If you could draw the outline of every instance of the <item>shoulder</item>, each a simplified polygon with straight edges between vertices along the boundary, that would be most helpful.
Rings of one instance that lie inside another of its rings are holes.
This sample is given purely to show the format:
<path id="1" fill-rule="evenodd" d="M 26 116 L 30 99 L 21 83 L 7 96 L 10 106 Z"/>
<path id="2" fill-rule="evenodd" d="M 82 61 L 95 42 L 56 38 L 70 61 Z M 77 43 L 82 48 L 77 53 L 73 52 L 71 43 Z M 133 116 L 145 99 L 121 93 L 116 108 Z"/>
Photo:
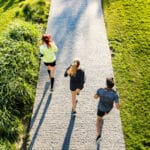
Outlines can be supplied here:
<path id="1" fill-rule="evenodd" d="M 46 49 L 47 48 L 46 45 L 42 45 L 41 44 L 40 49 Z"/>
<path id="2" fill-rule="evenodd" d="M 77 72 L 83 74 L 84 74 L 84 70 L 82 69 L 78 69 Z"/>
<path id="3" fill-rule="evenodd" d="M 116 92 L 113 88 L 111 91 L 111 94 L 115 97 L 119 97 L 118 92 L 117 94 L 117 90 Z"/>
<path id="4" fill-rule="evenodd" d="M 53 41 L 49 44 L 51 44 L 51 46 L 55 46 L 55 42 Z"/>
<path id="5" fill-rule="evenodd" d="M 57 47 L 54 41 L 53 40 L 50 44 L 52 48 L 57 48 Z"/>
<path id="6" fill-rule="evenodd" d="M 82 72 L 84 72 L 84 70 L 80 68 L 78 70 Z"/>
<path id="7" fill-rule="evenodd" d="M 100 89 L 97 89 L 96 95 L 100 95 L 99 96 L 103 95 L 104 89 L 102 88 L 98 88 Z"/>
<path id="8" fill-rule="evenodd" d="M 110 91 L 113 92 L 115 94 L 117 94 L 117 92 L 113 89 Z"/>
<path id="9" fill-rule="evenodd" d="M 100 88 L 96 91 L 99 92 L 103 92 L 105 89 L 104 88 Z"/>

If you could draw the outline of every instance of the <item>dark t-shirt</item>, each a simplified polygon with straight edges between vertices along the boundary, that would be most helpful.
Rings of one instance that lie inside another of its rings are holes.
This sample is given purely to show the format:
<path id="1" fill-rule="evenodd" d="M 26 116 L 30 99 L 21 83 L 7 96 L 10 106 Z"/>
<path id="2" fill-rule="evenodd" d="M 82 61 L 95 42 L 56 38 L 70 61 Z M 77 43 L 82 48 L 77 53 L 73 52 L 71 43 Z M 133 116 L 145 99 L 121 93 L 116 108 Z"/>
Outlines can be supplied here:
<path id="1" fill-rule="evenodd" d="M 119 102 L 119 97 L 116 91 L 110 89 L 106 89 L 105 87 L 105 89 L 101 88 L 99 89 L 98 89 L 96 94 L 99 96 L 100 96 L 99 102 L 98 105 L 98 109 L 103 112 L 105 112 L 110 111 L 113 107 L 114 102 L 117 103 Z"/>

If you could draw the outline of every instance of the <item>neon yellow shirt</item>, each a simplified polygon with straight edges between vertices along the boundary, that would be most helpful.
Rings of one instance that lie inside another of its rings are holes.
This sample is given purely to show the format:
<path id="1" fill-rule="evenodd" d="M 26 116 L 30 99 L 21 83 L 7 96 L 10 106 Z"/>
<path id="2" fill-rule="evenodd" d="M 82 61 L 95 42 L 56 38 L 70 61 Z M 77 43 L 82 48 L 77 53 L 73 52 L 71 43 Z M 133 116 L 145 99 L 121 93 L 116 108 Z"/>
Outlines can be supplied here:
<path id="1" fill-rule="evenodd" d="M 58 50 L 57 46 L 53 43 L 54 44 L 50 47 L 46 47 L 48 46 L 44 44 L 40 46 L 40 53 L 43 54 L 43 58 L 42 56 L 43 61 L 47 63 L 51 63 L 55 61 L 56 59 L 56 53 Z"/>

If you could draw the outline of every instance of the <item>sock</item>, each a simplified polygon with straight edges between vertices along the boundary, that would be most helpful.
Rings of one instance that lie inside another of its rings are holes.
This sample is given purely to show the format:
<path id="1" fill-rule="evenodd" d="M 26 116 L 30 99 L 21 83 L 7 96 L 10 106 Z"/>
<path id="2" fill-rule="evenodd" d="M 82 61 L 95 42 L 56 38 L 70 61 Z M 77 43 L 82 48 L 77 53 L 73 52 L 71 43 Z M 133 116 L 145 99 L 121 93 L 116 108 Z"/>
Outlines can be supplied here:
<path id="1" fill-rule="evenodd" d="M 51 78 L 51 89 L 53 89 L 54 82 L 54 78 Z"/>

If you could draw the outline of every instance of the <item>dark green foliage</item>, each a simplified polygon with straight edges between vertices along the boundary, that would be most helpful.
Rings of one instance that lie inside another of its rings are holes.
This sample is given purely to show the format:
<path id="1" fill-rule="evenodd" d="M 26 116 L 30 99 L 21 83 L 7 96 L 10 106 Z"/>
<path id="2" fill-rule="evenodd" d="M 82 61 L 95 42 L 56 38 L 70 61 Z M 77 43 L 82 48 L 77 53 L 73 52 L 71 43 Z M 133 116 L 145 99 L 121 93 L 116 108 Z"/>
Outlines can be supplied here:
<path id="1" fill-rule="evenodd" d="M 149 36 L 150 34 L 150 30 L 149 15 L 150 17 L 149 8 L 149 2 L 144 0 L 138 0 L 140 1 L 132 0 L 128 0 L 124 1 L 120 0 L 104 0 L 103 4 L 105 19 L 110 46 L 114 53 L 113 62 L 114 72 L 118 90 L 120 95 L 121 101 L 121 116 L 125 138 L 127 150 L 146 150 L 150 149 L 150 112 L 149 114 L 150 106 L 150 57 L 150 49 L 149 51 L 150 44 L 150 40 Z"/>
<path id="2" fill-rule="evenodd" d="M 22 1 L 25 1 L 23 0 L 0 0 L 0 7 L 4 8 L 3 9 L 3 11 L 7 11 L 7 10 L 15 5 L 16 5 Z"/>
<path id="3" fill-rule="evenodd" d="M 17 42 L 9 40 L 4 47 L 0 48 L 3 56 L 5 56 L 0 62 L 2 65 L 0 66 L 1 72 L 1 78 L 2 94 L 2 99 L 5 95 L 9 102 L 8 103 L 10 106 L 11 102 L 15 110 L 21 110 L 18 112 L 25 113 L 23 112 L 29 113 L 31 110 L 30 106 L 29 109 L 27 105 L 32 106 L 33 101 L 34 87 L 36 83 L 37 77 L 37 72 L 34 72 L 33 68 L 37 69 L 38 67 L 38 61 L 36 58 L 35 50 L 33 46 L 30 44 L 26 42 L 20 41 Z M 12 101 L 14 102 L 15 99 L 15 105 Z M 25 109 L 26 111 L 23 110 Z"/>
<path id="4" fill-rule="evenodd" d="M 0 138 L 6 138 L 10 141 L 13 142 L 18 140 L 19 136 L 22 131 L 22 127 L 20 119 L 29 119 L 31 115 L 36 85 L 37 81 L 39 64 L 38 55 L 38 51 L 36 45 L 39 39 L 40 35 L 40 30 L 36 29 L 38 27 L 28 23 L 17 21 L 11 25 L 9 30 L 4 34 L 3 38 L 0 39 L 0 58 L 1 56 L 0 63 L 0 90 L 1 88 L 0 95 L 0 116 L 2 116 L 0 120 Z"/>
<path id="5" fill-rule="evenodd" d="M 15 25 L 11 26 L 11 30 L 9 31 L 9 35 L 11 39 L 19 41 L 25 41 L 30 43 L 31 44 L 36 44 L 39 39 L 37 39 L 38 35 L 36 34 L 40 34 L 36 32 L 37 30 L 31 23 L 30 25 L 27 23 L 23 23 L 25 22 L 18 21 Z"/>
<path id="6" fill-rule="evenodd" d="M 0 139 L 0 150 L 15 150 L 16 148 L 16 146 L 10 143 L 8 140 L 4 139 Z"/>
<path id="7" fill-rule="evenodd" d="M 28 139 L 28 128 L 32 111 L 33 106 L 36 87 L 38 73 L 39 67 L 38 50 L 37 43 L 41 37 L 42 29 L 46 26 L 49 9 L 49 0 L 44 1 L 38 0 L 0 0 L 0 12 L 1 16 L 0 21 L 1 26 L 0 27 L 0 117 L 0 150 L 15 150 L 21 148 L 26 150 L 26 146 Z M 26 16 L 22 11 L 27 2 L 30 8 L 31 16 Z M 34 10 L 39 11 L 44 13 L 44 15 L 38 16 L 31 15 L 36 12 L 31 12 L 31 6 Z M 32 24 L 34 22 L 40 22 L 37 17 L 41 18 L 42 16 L 44 21 L 40 26 L 36 24 Z M 24 20 L 28 21 L 33 22 L 32 23 L 26 22 L 19 20 Z M 16 22 L 16 13 L 19 19 Z M 22 143 L 23 138 L 25 143 Z M 20 145 L 23 144 L 23 146 Z"/>
<path id="8" fill-rule="evenodd" d="M 48 3 L 50 2 L 48 0 L 44 1 L 46 0 L 31 0 L 33 1 L 28 0 L 24 2 L 20 5 L 21 9 L 21 10 L 16 12 L 16 16 L 22 16 L 28 21 L 30 21 L 40 23 L 46 23 L 48 18 L 48 13 L 49 7 Z"/>
<path id="9" fill-rule="evenodd" d="M 6 138 L 11 142 L 17 141 L 19 137 L 20 132 L 21 134 L 22 128 L 21 124 L 19 120 L 20 119 L 18 119 L 13 115 L 12 114 L 4 105 L 2 110 L 1 108 L 0 110 L 0 114 L 1 118 L 0 123 L 0 135 L 1 135 L 0 137 L 4 139 L 5 138 Z"/>

